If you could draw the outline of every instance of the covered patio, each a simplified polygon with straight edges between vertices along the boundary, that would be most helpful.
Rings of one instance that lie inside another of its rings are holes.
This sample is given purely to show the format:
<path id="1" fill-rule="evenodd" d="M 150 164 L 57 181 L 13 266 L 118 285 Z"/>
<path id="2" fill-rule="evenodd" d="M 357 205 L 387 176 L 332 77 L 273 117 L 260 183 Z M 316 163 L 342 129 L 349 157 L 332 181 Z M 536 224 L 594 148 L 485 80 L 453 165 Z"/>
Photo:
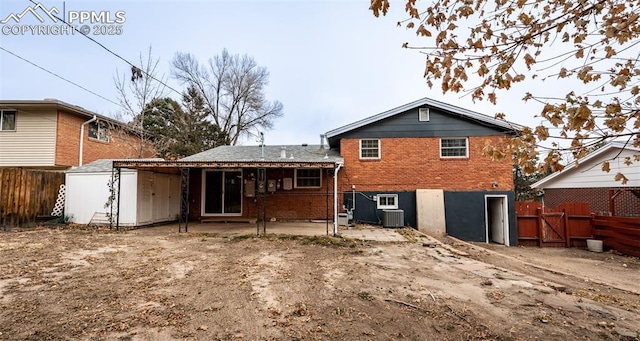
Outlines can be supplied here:
<path id="1" fill-rule="evenodd" d="M 239 229 L 243 226 L 254 225 L 254 233 L 265 233 L 270 222 L 277 221 L 306 221 L 321 220 L 330 222 L 330 234 L 338 235 L 338 173 L 343 164 L 343 159 L 338 153 L 320 146 L 222 146 L 175 161 L 119 160 L 113 162 L 112 182 L 111 215 L 114 219 L 114 228 L 119 229 L 119 219 L 121 184 L 119 180 L 123 168 L 156 173 L 171 173 L 180 175 L 180 193 L 172 194 L 180 197 L 180 211 L 177 230 L 186 232 L 197 223 L 244 223 L 245 225 L 230 224 L 228 228 Z"/>

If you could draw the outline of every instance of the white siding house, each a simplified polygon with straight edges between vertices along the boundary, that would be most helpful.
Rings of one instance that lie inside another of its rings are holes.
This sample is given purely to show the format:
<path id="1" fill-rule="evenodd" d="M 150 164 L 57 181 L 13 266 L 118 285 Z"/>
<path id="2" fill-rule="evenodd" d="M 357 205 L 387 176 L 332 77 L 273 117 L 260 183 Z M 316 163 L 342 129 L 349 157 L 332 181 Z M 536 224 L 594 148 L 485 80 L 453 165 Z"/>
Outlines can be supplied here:
<path id="1" fill-rule="evenodd" d="M 120 194 L 120 213 L 119 222 L 121 226 L 139 226 L 176 220 L 180 210 L 180 175 L 154 173 L 136 170 L 122 169 L 121 173 Z M 110 208 L 106 206 L 110 195 L 109 184 L 112 174 L 112 160 L 98 160 L 83 166 L 67 171 L 66 179 L 65 215 L 69 217 L 71 223 L 88 224 L 96 213 L 101 214 L 110 213 Z M 118 210 L 114 209 L 114 214 Z"/>
<path id="2" fill-rule="evenodd" d="M 37 111 L 20 111 L 12 110 L 2 107 L 1 111 L 5 113 L 15 113 L 15 127 L 11 126 L 12 129 L 0 129 L 0 167 L 55 166 L 55 160 L 57 113 L 55 110 Z"/>
<path id="3" fill-rule="evenodd" d="M 595 151 L 580 159 L 578 163 L 574 162 L 566 167 L 561 172 L 557 172 L 531 185 L 532 188 L 546 189 L 557 188 L 604 188 L 627 187 L 640 187 L 640 162 L 634 162 L 630 165 L 625 165 L 625 159 L 630 158 L 632 162 L 635 156 L 640 154 L 640 149 L 630 145 L 626 146 L 622 143 L 616 142 L 612 142 L 607 145 Z M 628 178 L 627 184 L 623 185 L 620 181 L 616 181 L 614 177 L 617 173 L 621 173 Z M 602 166 L 605 161 L 609 162 L 610 171 L 606 172 L 602 170 Z"/>

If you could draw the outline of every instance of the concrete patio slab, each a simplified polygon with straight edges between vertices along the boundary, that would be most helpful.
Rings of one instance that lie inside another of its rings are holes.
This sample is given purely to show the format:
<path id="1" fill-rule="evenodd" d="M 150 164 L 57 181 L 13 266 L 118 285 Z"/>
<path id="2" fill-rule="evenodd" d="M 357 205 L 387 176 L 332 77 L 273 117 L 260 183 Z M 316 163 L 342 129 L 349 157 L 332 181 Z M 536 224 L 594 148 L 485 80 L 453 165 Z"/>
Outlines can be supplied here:
<path id="1" fill-rule="evenodd" d="M 333 236 L 333 224 L 324 222 L 267 222 L 266 227 L 266 234 L 282 234 L 312 236 Z M 190 222 L 188 226 L 188 233 L 204 233 L 221 236 L 228 236 L 254 234 L 264 234 L 265 230 L 261 223 L 259 227 L 255 224 L 238 222 L 232 223 L 208 223 Z M 338 235 L 350 239 L 385 242 L 406 242 L 407 240 L 395 229 L 387 229 L 366 225 L 350 229 L 339 226 Z M 178 224 L 173 223 L 154 226 L 138 228 L 130 231 L 132 233 L 141 234 L 174 233 L 178 233 Z M 181 231 L 184 232 L 184 224 Z"/>

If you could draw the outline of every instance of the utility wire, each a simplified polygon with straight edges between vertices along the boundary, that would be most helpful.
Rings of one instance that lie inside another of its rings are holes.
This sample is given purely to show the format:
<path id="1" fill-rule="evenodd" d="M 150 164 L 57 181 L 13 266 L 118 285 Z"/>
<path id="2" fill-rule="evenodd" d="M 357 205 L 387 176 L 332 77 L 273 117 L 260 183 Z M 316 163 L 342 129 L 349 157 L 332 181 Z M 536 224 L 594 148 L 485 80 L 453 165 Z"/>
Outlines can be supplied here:
<path id="1" fill-rule="evenodd" d="M 73 25 L 69 24 L 68 22 L 54 14 L 50 14 L 54 17 L 73 29 L 75 31 L 79 33 L 102 48 L 116 57 L 120 59 L 132 67 L 140 71 L 148 77 L 158 82 L 167 88 L 173 91 L 182 97 L 183 93 L 170 86 L 161 80 L 146 72 L 147 71 L 137 67 L 137 66 L 127 60 L 123 57 L 116 53 L 111 50 L 104 45 L 88 35 L 85 34 L 76 29 Z M 32 0 L 28 0 L 35 5 L 39 4 Z"/>
<path id="2" fill-rule="evenodd" d="M 52 75 L 73 85 L 88 92 L 109 102 L 125 109 L 122 105 L 93 91 L 88 89 L 85 87 L 63 77 L 27 59 L 18 55 L 13 52 L 8 50 L 1 46 L 0 45 L 0 49 L 7 53 L 23 61 L 44 71 Z"/>

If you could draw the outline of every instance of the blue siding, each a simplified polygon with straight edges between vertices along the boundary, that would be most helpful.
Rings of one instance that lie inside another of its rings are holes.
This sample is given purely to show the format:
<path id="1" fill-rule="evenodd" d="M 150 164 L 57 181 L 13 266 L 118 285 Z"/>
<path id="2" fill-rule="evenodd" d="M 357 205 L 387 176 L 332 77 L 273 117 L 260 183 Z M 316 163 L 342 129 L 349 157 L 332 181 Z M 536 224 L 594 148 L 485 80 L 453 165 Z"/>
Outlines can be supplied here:
<path id="1" fill-rule="evenodd" d="M 514 191 L 475 191 L 461 192 L 445 191 L 444 196 L 446 224 L 446 230 L 447 234 L 465 241 L 469 241 L 486 242 L 485 206 L 485 195 L 506 195 L 508 203 L 509 227 L 509 242 L 511 246 L 517 245 L 517 233 L 515 217 L 514 198 Z"/>
<path id="2" fill-rule="evenodd" d="M 329 141 L 332 147 L 337 147 L 341 138 L 369 138 L 402 137 L 460 137 L 497 135 L 507 133 L 505 129 L 457 115 L 453 113 L 448 113 L 435 108 L 430 108 L 430 120 L 425 122 L 419 121 L 419 108 L 415 108 L 402 113 L 347 132 L 343 134 L 333 137 Z"/>
<path id="3" fill-rule="evenodd" d="M 377 209 L 377 202 L 372 199 L 373 195 L 383 194 L 398 194 L 398 209 L 404 210 L 404 220 L 406 226 L 416 227 L 416 197 L 415 192 L 405 192 L 381 191 L 379 192 L 356 192 L 355 196 L 356 200 L 356 208 L 354 212 L 354 220 L 361 223 L 367 223 L 375 225 L 382 225 L 383 214 L 382 210 Z M 347 208 L 353 207 L 353 192 L 344 192 L 343 201 Z"/>
<path id="4" fill-rule="evenodd" d="M 511 246 L 517 245 L 517 234 L 514 203 L 514 191 L 444 191 L 444 198 L 446 225 L 446 233 L 461 240 L 482 242 L 486 242 L 485 207 L 485 195 L 506 195 L 508 203 L 509 227 L 509 242 Z M 375 225 L 382 225 L 383 211 L 377 209 L 372 197 L 379 194 L 398 194 L 399 209 L 404 210 L 405 226 L 417 227 L 416 218 L 416 199 L 415 192 L 381 192 L 356 192 L 355 196 L 356 206 L 354 213 L 354 221 L 362 223 L 367 223 Z M 352 208 L 353 196 L 352 192 L 344 192 L 343 201 L 347 208 Z"/>

